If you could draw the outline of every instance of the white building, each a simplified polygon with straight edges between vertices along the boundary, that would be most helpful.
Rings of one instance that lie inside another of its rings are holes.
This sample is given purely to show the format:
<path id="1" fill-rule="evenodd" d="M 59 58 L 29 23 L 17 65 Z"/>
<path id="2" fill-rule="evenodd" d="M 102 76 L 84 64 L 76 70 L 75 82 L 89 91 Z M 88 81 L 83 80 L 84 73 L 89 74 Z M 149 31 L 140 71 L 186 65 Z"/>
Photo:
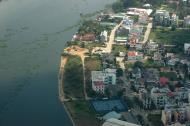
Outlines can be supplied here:
<path id="1" fill-rule="evenodd" d="M 156 88 L 152 88 L 151 91 L 151 98 L 158 109 L 159 108 L 163 108 L 168 101 L 168 97 L 167 94 L 171 91 L 167 88 L 161 88 L 163 89 Z"/>
<path id="2" fill-rule="evenodd" d="M 127 13 L 129 15 L 138 15 L 142 13 L 145 13 L 149 16 L 151 14 L 153 10 L 151 9 L 135 8 L 128 8 Z"/>
<path id="3" fill-rule="evenodd" d="M 184 18 L 184 26 L 187 26 L 185 27 L 190 26 L 190 15 L 189 15 L 185 17 Z"/>
<path id="4" fill-rule="evenodd" d="M 189 110 L 190 106 L 188 105 L 177 106 L 173 105 L 166 105 L 164 109 L 163 111 L 162 109 L 162 115 L 161 119 L 164 125 L 167 126 L 187 126 L 184 124 L 179 123 L 181 122 L 185 122 L 190 120 L 189 116 L 190 108 Z"/>
<path id="5" fill-rule="evenodd" d="M 92 80 L 92 88 L 94 91 L 104 93 L 105 87 L 104 83 L 103 72 L 101 71 L 93 71 L 91 72 Z"/>
<path id="6" fill-rule="evenodd" d="M 104 30 L 105 31 L 101 32 L 100 37 L 101 42 L 107 42 L 108 40 L 108 32 Z"/>
<path id="7" fill-rule="evenodd" d="M 185 54 L 190 54 L 190 43 L 185 43 L 184 46 L 184 50 Z"/>
<path id="8" fill-rule="evenodd" d="M 140 126 L 140 125 L 135 124 L 124 121 L 112 118 L 107 120 L 105 121 L 107 122 L 103 122 L 105 123 L 101 126 Z"/>
<path id="9" fill-rule="evenodd" d="M 112 84 L 110 85 L 115 85 L 116 83 L 116 69 L 106 69 L 103 71 L 93 71 L 91 72 L 92 84 L 92 88 L 94 91 L 104 93 L 105 87 L 107 85 Z"/>

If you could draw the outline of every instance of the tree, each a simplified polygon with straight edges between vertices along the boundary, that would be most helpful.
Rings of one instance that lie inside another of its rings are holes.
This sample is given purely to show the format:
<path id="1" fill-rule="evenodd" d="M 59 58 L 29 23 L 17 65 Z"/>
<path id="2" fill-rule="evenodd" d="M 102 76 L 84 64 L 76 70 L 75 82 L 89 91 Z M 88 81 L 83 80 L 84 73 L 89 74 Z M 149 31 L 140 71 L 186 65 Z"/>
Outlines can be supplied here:
<path id="1" fill-rule="evenodd" d="M 171 27 L 171 31 L 175 31 L 176 29 L 176 25 L 172 25 Z"/>
<path id="2" fill-rule="evenodd" d="M 143 63 L 139 61 L 136 61 L 134 64 L 134 68 L 138 67 L 139 68 L 143 68 Z"/>
<path id="3" fill-rule="evenodd" d="M 105 90 L 105 95 L 108 97 L 110 97 L 111 93 L 109 89 L 107 87 Z"/>
<path id="4" fill-rule="evenodd" d="M 134 107 L 134 103 L 133 102 L 131 99 L 132 98 L 126 97 L 125 100 L 129 109 Z"/>
<path id="5" fill-rule="evenodd" d="M 81 42 L 80 46 L 81 48 L 85 48 L 85 43 L 83 42 Z"/>
<path id="6" fill-rule="evenodd" d="M 123 76 L 123 70 L 120 68 L 119 67 L 116 71 L 116 76 L 119 77 Z"/>
<path id="7" fill-rule="evenodd" d="M 122 97 L 125 90 L 123 89 L 119 91 L 118 90 L 117 95 L 118 97 Z"/>
<path id="8" fill-rule="evenodd" d="M 117 13 L 122 11 L 124 9 L 123 2 L 121 0 L 117 2 L 116 2 L 112 5 L 112 9 L 115 10 L 113 11 Z"/>

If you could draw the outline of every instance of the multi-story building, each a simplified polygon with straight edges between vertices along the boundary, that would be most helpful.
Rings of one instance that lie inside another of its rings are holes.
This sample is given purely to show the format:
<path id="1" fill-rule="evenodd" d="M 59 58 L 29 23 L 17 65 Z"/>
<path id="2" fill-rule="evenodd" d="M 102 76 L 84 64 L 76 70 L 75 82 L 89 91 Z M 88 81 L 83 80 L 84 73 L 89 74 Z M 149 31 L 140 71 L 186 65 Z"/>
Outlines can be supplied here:
<path id="1" fill-rule="evenodd" d="M 190 89 L 188 89 L 181 87 L 183 88 L 177 88 L 175 92 L 174 93 L 175 97 L 176 95 L 175 99 L 180 100 L 188 100 L 189 95 L 190 91 Z"/>
<path id="2" fill-rule="evenodd" d="M 163 108 L 168 101 L 169 100 L 168 95 L 168 93 L 171 91 L 167 88 L 152 88 L 151 93 L 151 98 L 153 101 L 157 109 L 158 108 Z"/>
<path id="3" fill-rule="evenodd" d="M 164 10 L 156 10 L 156 12 L 154 16 L 154 23 L 155 25 L 168 26 L 170 25 L 170 16 L 168 11 Z"/>
<path id="4" fill-rule="evenodd" d="M 171 24 L 174 25 L 178 26 L 178 19 L 179 19 L 177 15 L 174 13 L 171 15 Z"/>
<path id="5" fill-rule="evenodd" d="M 189 121 L 190 121 L 189 115 L 190 113 L 190 106 L 188 105 L 177 106 L 173 105 L 166 105 L 164 109 L 163 111 L 162 109 L 162 115 L 161 119 L 164 125 L 165 126 L 176 124 L 178 124 L 180 126 L 185 126 L 184 124 Z"/>
<path id="6" fill-rule="evenodd" d="M 190 26 L 190 15 L 189 15 L 185 17 L 184 18 L 184 25 L 185 27 Z"/>
<path id="7" fill-rule="evenodd" d="M 106 69 L 103 71 L 93 71 L 91 72 L 92 84 L 92 88 L 94 91 L 104 93 L 105 87 L 107 85 L 112 84 L 110 85 L 115 85 L 116 83 L 116 69 Z"/>
<path id="8" fill-rule="evenodd" d="M 189 56 L 190 52 L 190 43 L 185 43 L 184 46 L 184 50 L 185 54 L 188 54 Z"/>
<path id="9" fill-rule="evenodd" d="M 102 33 L 101 31 L 100 37 L 100 41 L 103 42 L 107 42 L 108 40 L 108 32 L 107 31 L 103 31 Z"/>
<path id="10" fill-rule="evenodd" d="M 154 58 L 153 56 L 154 61 L 161 61 L 162 57 L 160 53 L 158 52 L 154 52 Z"/>
<path id="11" fill-rule="evenodd" d="M 143 54 L 141 54 L 135 51 L 129 51 L 127 55 L 128 56 L 128 60 L 142 60 L 143 58 Z"/>

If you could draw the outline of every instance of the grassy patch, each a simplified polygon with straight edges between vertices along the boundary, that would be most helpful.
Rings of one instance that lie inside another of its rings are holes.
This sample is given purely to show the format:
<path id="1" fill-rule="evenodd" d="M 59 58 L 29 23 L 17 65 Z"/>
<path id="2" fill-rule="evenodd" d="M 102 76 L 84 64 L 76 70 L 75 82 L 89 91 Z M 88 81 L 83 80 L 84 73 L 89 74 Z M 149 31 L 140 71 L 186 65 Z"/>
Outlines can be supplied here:
<path id="1" fill-rule="evenodd" d="M 163 65 L 161 64 L 155 63 L 153 59 L 148 59 L 143 63 L 143 67 L 148 68 L 159 68 Z"/>
<path id="2" fill-rule="evenodd" d="M 74 121 L 77 126 L 100 126 L 101 124 L 97 118 L 96 120 L 96 115 L 95 111 L 91 107 L 89 102 L 87 101 L 69 101 L 71 102 L 66 102 L 66 105 Z"/>
<path id="3" fill-rule="evenodd" d="M 119 55 L 119 52 L 126 52 L 127 50 L 125 45 L 113 45 L 112 49 L 112 53 L 115 55 Z"/>
<path id="4" fill-rule="evenodd" d="M 95 71 L 102 70 L 102 68 L 101 59 L 98 57 L 92 57 L 94 58 L 89 57 L 85 59 L 85 69 L 86 83 L 86 88 L 88 96 L 93 97 L 95 94 L 92 89 L 91 84 L 91 71 Z"/>
<path id="5" fill-rule="evenodd" d="M 68 61 L 65 66 L 64 81 L 64 91 L 66 95 L 66 97 L 83 98 L 83 73 L 82 62 L 80 58 L 81 57 L 75 56 L 69 56 Z"/>
<path id="6" fill-rule="evenodd" d="M 176 81 L 177 80 L 177 76 L 175 72 L 160 72 L 160 77 L 166 77 L 172 81 Z"/>
<path id="7" fill-rule="evenodd" d="M 87 57 L 85 60 L 85 68 L 90 71 L 92 71 L 101 70 L 102 68 L 101 62 L 100 58 L 96 57 L 92 57 L 91 59 L 91 57 Z"/>
<path id="8" fill-rule="evenodd" d="M 163 123 L 161 121 L 161 114 L 149 114 L 147 118 L 148 118 L 148 119 L 152 124 L 154 126 L 163 126 Z"/>
<path id="9" fill-rule="evenodd" d="M 92 49 L 90 48 L 97 47 L 105 47 L 105 44 L 101 42 L 91 42 L 93 43 L 89 43 L 85 44 L 85 48 Z"/>
<path id="10" fill-rule="evenodd" d="M 150 39 L 159 43 L 168 44 L 173 44 L 177 45 L 174 51 L 176 52 L 180 52 L 182 51 L 183 53 L 183 49 L 184 43 L 189 43 L 190 41 L 190 31 L 189 29 L 183 30 L 185 29 L 176 29 L 175 31 L 171 31 L 171 29 L 169 28 L 158 28 L 153 30 L 152 29 L 149 40 Z"/>

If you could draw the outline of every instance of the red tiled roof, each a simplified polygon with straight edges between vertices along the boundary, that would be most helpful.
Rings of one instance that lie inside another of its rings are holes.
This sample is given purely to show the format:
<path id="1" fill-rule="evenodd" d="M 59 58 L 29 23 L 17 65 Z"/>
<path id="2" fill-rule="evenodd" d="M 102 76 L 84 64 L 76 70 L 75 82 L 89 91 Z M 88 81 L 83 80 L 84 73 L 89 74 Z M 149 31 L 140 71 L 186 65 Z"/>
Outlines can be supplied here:
<path id="1" fill-rule="evenodd" d="M 164 77 L 161 77 L 159 80 L 160 84 L 164 86 L 165 85 L 169 82 L 168 78 Z"/>
<path id="2" fill-rule="evenodd" d="M 136 56 L 136 52 L 134 51 L 129 51 L 128 54 L 129 58 L 131 56 Z"/>
<path id="3" fill-rule="evenodd" d="M 173 97 L 175 95 L 171 92 L 171 91 L 167 93 L 169 94 L 166 94 L 170 97 Z"/>
<path id="4" fill-rule="evenodd" d="M 95 81 L 94 84 L 96 86 L 103 86 L 104 85 L 103 81 Z"/>
<path id="5" fill-rule="evenodd" d="M 94 41 L 95 39 L 95 35 L 92 33 L 87 33 L 89 34 L 84 34 L 86 35 L 82 36 L 82 41 Z"/>
<path id="6" fill-rule="evenodd" d="M 88 33 L 84 35 L 83 36 L 78 34 L 74 36 L 74 39 L 78 41 L 95 41 L 95 35 L 92 33 Z"/>
<path id="7" fill-rule="evenodd" d="M 130 39 L 130 44 L 136 44 L 137 43 L 137 39 L 133 37 L 133 38 Z"/>

